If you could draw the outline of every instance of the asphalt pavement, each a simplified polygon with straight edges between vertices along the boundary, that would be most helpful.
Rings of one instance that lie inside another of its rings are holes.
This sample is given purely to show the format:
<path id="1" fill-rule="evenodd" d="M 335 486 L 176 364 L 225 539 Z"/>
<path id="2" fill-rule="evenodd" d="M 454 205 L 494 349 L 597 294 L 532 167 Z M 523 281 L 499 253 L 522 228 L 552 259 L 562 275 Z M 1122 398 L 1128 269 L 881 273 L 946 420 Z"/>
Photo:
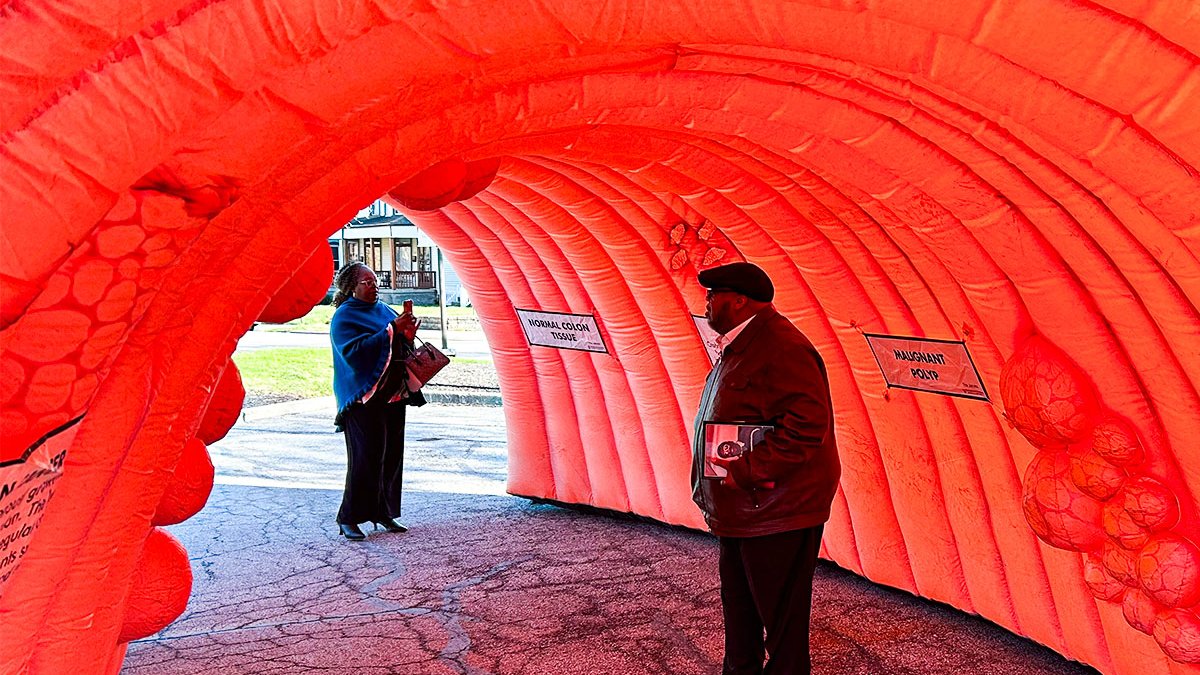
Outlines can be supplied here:
<path id="1" fill-rule="evenodd" d="M 542 675 L 599 674 L 644 675 L 718 673 L 722 649 L 716 542 L 710 535 L 640 520 L 563 508 L 505 495 L 507 442 L 502 409 L 433 404 L 411 411 L 406 431 L 404 535 L 373 531 L 365 542 L 350 542 L 339 536 L 334 521 L 344 474 L 344 441 L 333 429 L 328 408 L 272 415 L 252 410 L 211 450 L 218 482 L 204 511 L 170 529 L 188 549 L 195 578 L 189 609 L 163 632 L 130 644 L 123 671 L 126 675 L 245 674 L 393 675 L 397 674 Z M 1083 675 L 1095 672 L 989 623 L 950 608 L 878 586 L 823 561 L 815 583 L 812 640 L 815 674 L 894 674 Z"/>

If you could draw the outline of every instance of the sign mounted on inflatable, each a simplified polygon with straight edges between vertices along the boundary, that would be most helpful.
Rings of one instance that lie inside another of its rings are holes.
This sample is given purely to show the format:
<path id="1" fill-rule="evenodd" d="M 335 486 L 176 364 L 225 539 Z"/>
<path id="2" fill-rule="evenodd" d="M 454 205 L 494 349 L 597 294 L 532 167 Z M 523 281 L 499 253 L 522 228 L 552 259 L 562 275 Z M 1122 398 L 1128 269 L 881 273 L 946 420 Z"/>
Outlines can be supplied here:
<path id="1" fill-rule="evenodd" d="M 54 493 L 56 484 L 62 475 L 66 454 L 76 435 L 82 415 L 53 431 L 25 451 L 20 459 L 0 465 L 0 593 L 28 550 L 29 542 L 41 522 L 47 504 Z"/>
<path id="2" fill-rule="evenodd" d="M 955 341 L 869 334 L 864 335 L 889 387 L 894 387 L 988 401 L 988 395 L 964 342 Z"/>
<path id="3" fill-rule="evenodd" d="M 530 345 L 603 353 L 608 353 L 605 343 L 599 332 L 595 317 L 591 315 L 573 314 L 516 309 L 522 327 Z"/>

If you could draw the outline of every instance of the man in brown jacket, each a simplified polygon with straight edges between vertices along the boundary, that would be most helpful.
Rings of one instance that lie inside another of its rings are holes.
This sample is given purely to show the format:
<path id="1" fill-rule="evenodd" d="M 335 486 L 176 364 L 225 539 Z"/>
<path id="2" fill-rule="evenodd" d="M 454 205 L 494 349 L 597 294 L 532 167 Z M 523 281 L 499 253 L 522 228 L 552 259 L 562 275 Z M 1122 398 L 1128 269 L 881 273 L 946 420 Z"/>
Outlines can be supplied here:
<path id="1" fill-rule="evenodd" d="M 721 337 L 721 355 L 707 379 L 695 423 L 692 476 L 693 498 L 704 513 L 711 531 L 719 537 L 721 593 L 725 627 L 724 675 L 810 673 L 809 625 L 813 577 L 822 534 L 840 476 L 828 380 L 822 359 L 807 338 L 773 307 L 774 287 L 764 270 L 750 263 L 732 263 L 700 272 L 699 283 L 707 289 L 706 320 Z M 746 453 L 731 458 L 705 452 L 706 423 L 733 423 L 771 427 Z M 706 477 L 705 462 L 721 467 L 723 477 Z"/>

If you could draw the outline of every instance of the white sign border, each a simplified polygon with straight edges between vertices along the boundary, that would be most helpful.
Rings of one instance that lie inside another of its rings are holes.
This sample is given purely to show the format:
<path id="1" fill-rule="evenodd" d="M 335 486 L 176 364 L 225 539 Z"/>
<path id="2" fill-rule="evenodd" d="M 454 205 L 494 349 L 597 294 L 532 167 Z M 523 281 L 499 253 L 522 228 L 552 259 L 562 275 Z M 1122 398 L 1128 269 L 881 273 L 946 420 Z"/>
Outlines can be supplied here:
<path id="1" fill-rule="evenodd" d="M 979 401 L 991 403 L 984 381 L 975 364 L 965 341 L 911 336 L 869 333 L 862 333 L 868 344 L 868 350 L 872 355 L 879 369 L 885 383 L 889 389 L 895 388 Z M 943 344 L 954 344 L 961 345 L 983 392 L 982 396 L 963 393 L 956 393 L 938 390 L 895 384 L 890 381 L 870 342 L 871 337 L 890 339 L 909 340 L 920 342 L 929 342 Z"/>
<path id="2" fill-rule="evenodd" d="M 514 307 L 518 315 L 518 321 L 524 333 L 528 345 L 588 353 L 601 354 L 610 354 L 607 343 L 601 330 L 599 321 L 594 314 L 580 314 Z M 531 337 L 521 316 L 522 312 L 534 314 L 543 314 L 590 319 L 596 327 L 596 334 L 604 350 L 591 349 L 556 345 L 550 345 L 534 342 Z"/>

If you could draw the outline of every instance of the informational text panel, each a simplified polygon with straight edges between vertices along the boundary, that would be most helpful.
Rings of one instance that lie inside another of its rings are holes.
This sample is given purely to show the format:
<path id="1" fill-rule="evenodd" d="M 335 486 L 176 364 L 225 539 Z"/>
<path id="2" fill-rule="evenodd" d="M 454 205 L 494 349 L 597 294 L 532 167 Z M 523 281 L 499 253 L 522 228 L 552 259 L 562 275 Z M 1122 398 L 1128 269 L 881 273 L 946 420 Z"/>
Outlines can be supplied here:
<path id="1" fill-rule="evenodd" d="M 560 313 L 518 309 L 516 311 L 529 344 L 533 345 L 563 349 L 604 353 L 609 353 L 600 333 L 594 316 L 590 315 Z"/>
<path id="2" fill-rule="evenodd" d="M 889 387 L 895 387 L 988 401 L 988 396 L 964 342 L 911 337 L 864 334 Z"/>

